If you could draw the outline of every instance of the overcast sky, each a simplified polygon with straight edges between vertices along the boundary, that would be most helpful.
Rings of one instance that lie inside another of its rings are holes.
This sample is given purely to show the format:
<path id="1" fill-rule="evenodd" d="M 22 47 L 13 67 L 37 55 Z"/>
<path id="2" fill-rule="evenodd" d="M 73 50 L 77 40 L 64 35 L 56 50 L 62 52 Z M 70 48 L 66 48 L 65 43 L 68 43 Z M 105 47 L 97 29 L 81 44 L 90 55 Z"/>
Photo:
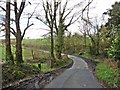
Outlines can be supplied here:
<path id="1" fill-rule="evenodd" d="M 112 7 L 110 6 L 116 2 L 114 1 L 120 1 L 120 0 L 94 0 L 92 4 L 91 3 L 91 8 L 92 8 L 90 12 L 91 17 L 101 17 L 103 12 L 104 12 L 108 9 Z M 43 28 L 48 28 L 46 26 L 39 21 L 34 19 L 32 19 L 31 22 L 33 22 L 35 25 L 30 28 L 29 29 L 26 33 L 25 37 L 34 38 L 39 38 L 43 35 L 49 32 L 45 30 L 40 29 Z M 70 28 L 69 26 L 69 31 L 73 32 L 72 33 L 76 32 L 80 32 L 79 31 L 75 23 L 74 26 L 73 24 Z M 34 5 L 32 4 L 30 7 L 30 4 L 27 8 L 26 6 L 25 12 L 26 11 L 30 12 L 28 13 L 32 12 L 33 12 L 33 11 L 36 6 L 35 4 Z M 22 24 L 20 25 L 24 27 L 20 28 L 23 29 L 24 28 L 26 24 L 26 20 L 22 20 L 21 22 Z M 36 3 L 40 1 L 38 0 L 31 0 L 31 3 L 34 3 Z M 37 12 L 38 12 L 42 13 L 40 5 L 38 9 L 37 8 Z M 73 0 L 75 4 L 76 3 L 82 1 L 80 0 Z M 72 1 L 69 6 L 70 6 L 74 3 Z M 1 11 L 0 14 L 2 14 Z"/>

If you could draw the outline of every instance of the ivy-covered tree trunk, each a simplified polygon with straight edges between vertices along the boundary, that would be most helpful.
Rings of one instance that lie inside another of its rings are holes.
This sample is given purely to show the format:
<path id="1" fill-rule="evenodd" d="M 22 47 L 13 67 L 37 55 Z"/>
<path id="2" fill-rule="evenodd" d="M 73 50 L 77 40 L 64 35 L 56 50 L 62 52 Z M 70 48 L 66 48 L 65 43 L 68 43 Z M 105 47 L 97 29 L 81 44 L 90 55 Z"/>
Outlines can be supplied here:
<path id="1" fill-rule="evenodd" d="M 90 51 L 91 56 L 92 55 L 96 55 L 96 43 L 94 39 L 90 34 L 89 36 L 91 40 Z"/>
<path id="2" fill-rule="evenodd" d="M 62 20 L 62 17 L 60 16 L 59 27 L 58 28 L 57 40 L 56 40 L 56 56 L 58 60 L 62 59 L 62 55 L 61 54 L 62 54 L 63 46 L 64 46 L 64 32 L 65 30 L 64 30 L 65 28 L 64 28 L 64 21 Z M 61 15 L 61 14 L 60 14 Z"/>
<path id="3" fill-rule="evenodd" d="M 6 51 L 6 61 L 12 64 L 14 64 L 14 61 L 11 49 L 10 35 L 10 2 L 6 2 L 6 14 L 5 27 L 5 31 L 6 29 L 5 33 L 5 37 Z"/>
<path id="4" fill-rule="evenodd" d="M 20 35 L 20 33 L 19 33 L 16 38 L 16 58 L 17 64 L 23 63 L 24 61 L 23 62 L 22 49 L 22 41 Z"/>
<path id="5" fill-rule="evenodd" d="M 58 60 L 62 59 L 62 54 L 61 56 L 64 44 L 64 38 L 63 34 L 64 36 L 64 31 L 61 27 L 61 31 L 60 29 L 56 40 L 56 55 L 57 59 L 60 59 Z"/>

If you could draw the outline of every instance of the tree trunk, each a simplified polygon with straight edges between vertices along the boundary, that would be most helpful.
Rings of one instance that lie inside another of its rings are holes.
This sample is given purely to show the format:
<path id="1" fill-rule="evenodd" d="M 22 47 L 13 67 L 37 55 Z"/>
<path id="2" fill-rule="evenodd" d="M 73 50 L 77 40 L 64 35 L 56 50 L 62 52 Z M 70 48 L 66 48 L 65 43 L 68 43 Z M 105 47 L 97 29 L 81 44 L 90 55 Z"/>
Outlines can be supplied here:
<path id="1" fill-rule="evenodd" d="M 96 43 L 92 36 L 89 35 L 90 39 L 91 39 L 91 43 L 92 45 L 90 47 L 90 52 L 92 55 L 96 55 L 96 50 L 97 46 L 96 48 Z"/>
<path id="2" fill-rule="evenodd" d="M 64 36 L 63 38 L 64 32 L 65 31 L 61 28 L 60 27 L 61 31 L 60 29 L 59 31 L 56 42 L 56 55 L 57 59 L 60 59 L 58 60 L 62 59 L 62 54 L 61 56 L 62 53 L 64 41 Z"/>
<path id="3" fill-rule="evenodd" d="M 19 20 L 15 20 L 17 21 L 16 24 L 17 33 L 16 38 L 16 60 L 18 64 L 21 63 L 23 63 L 22 48 L 22 39 L 20 27 Z"/>
<path id="4" fill-rule="evenodd" d="M 51 68 L 53 68 L 54 60 L 55 60 L 54 53 L 54 41 L 53 32 L 53 28 L 51 28 L 51 66 L 50 64 Z"/>
<path id="5" fill-rule="evenodd" d="M 85 48 L 86 50 L 86 45 L 87 47 L 86 42 L 86 32 L 84 34 L 84 38 Z"/>
<path id="6" fill-rule="evenodd" d="M 62 58 L 62 54 L 61 56 L 62 53 L 64 41 L 64 35 L 63 37 L 64 33 L 64 20 L 63 22 L 62 18 L 60 13 L 60 19 L 59 23 L 58 32 L 56 44 L 56 56 L 58 60 L 61 60 Z M 60 12 L 61 14 L 61 11 Z"/>
<path id="7" fill-rule="evenodd" d="M 22 63 L 23 63 L 22 48 L 22 41 L 20 37 L 18 36 L 17 35 L 16 42 L 16 58 L 17 64 Z"/>
<path id="8" fill-rule="evenodd" d="M 101 54 L 99 52 L 99 43 L 100 45 L 99 41 L 100 41 L 99 37 L 99 33 L 98 31 L 97 38 L 97 42 L 96 51 L 96 55 L 97 55 Z"/>
<path id="9" fill-rule="evenodd" d="M 6 14 L 5 27 L 6 32 L 5 33 L 5 37 L 6 51 L 6 60 L 12 64 L 14 64 L 14 61 L 11 49 L 10 35 L 10 2 L 6 2 Z"/>
<path id="10" fill-rule="evenodd" d="M 97 26 L 97 42 L 96 51 L 96 55 L 99 55 L 99 46 L 100 42 L 99 44 L 100 40 L 100 31 L 98 27 L 98 24 Z"/>

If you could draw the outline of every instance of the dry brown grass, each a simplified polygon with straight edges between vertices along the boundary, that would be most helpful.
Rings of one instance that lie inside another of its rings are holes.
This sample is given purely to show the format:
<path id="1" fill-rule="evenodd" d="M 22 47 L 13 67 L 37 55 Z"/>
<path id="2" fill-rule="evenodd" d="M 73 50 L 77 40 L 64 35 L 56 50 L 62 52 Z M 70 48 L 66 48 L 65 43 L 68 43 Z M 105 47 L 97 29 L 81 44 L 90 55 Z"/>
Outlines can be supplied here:
<path id="1" fill-rule="evenodd" d="M 104 63 L 108 64 L 111 68 L 116 69 L 118 69 L 119 63 L 120 62 L 110 59 L 104 59 Z"/>

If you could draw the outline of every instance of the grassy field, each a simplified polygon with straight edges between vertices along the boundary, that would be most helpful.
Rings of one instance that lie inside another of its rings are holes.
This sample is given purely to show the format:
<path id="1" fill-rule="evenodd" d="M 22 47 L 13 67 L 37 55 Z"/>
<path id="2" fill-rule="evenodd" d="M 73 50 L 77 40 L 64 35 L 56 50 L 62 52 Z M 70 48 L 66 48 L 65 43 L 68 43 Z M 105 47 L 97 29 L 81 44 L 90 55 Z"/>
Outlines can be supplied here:
<path id="1" fill-rule="evenodd" d="M 24 39 L 23 42 L 24 45 L 32 45 L 36 46 L 43 45 L 50 45 L 50 39 Z"/>
<path id="2" fill-rule="evenodd" d="M 23 48 L 23 59 L 26 61 L 30 61 L 33 60 L 34 63 L 35 61 L 36 63 L 36 60 L 40 61 L 37 59 L 43 60 L 47 60 L 45 59 L 50 58 L 50 55 L 47 53 L 41 52 L 39 49 L 35 48 L 36 49 L 32 48 L 33 49 L 29 48 Z M 0 57 L 1 55 L 2 60 L 5 60 L 5 46 L 0 46 L 0 54 L 1 52 Z M 12 52 L 15 58 L 15 47 L 12 47 Z M 34 56 L 34 60 L 33 59 L 33 55 Z"/>
<path id="3" fill-rule="evenodd" d="M 49 51 L 50 49 L 50 40 L 48 39 L 24 39 L 22 45 L 23 43 L 23 47 L 37 48 L 38 49 L 45 50 Z"/>

